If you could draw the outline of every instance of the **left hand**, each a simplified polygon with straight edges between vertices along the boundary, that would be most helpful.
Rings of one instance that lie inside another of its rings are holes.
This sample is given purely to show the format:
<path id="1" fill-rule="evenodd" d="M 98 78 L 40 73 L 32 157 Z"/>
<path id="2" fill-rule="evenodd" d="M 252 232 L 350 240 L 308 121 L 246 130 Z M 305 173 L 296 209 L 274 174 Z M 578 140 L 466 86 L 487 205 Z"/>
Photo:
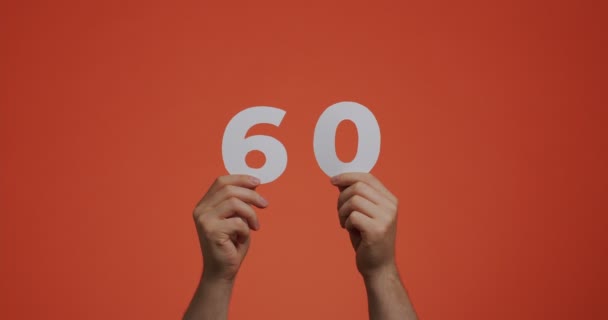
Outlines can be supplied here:
<path id="1" fill-rule="evenodd" d="M 369 173 L 344 173 L 331 178 L 332 184 L 340 188 L 340 194 L 338 200 L 338 213 L 341 226 L 349 232 L 351 242 L 356 253 L 356 262 L 358 270 L 363 277 L 372 277 L 385 270 L 391 270 L 395 268 L 395 246 L 398 200 L 379 180 Z"/>

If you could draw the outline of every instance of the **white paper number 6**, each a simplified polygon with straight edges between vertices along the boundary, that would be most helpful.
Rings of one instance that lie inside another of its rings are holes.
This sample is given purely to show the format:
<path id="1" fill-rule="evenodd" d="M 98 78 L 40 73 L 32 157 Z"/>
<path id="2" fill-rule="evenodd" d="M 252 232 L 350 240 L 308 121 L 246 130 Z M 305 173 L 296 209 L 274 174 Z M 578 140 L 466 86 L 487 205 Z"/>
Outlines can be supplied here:
<path id="1" fill-rule="evenodd" d="M 314 131 L 313 146 L 316 159 L 323 172 L 329 176 L 333 176 L 345 172 L 370 172 L 376 163 L 380 152 L 380 131 L 378 123 L 372 112 L 364 106 L 355 102 L 339 102 L 326 109 L 319 118 Z M 256 135 L 245 138 L 249 129 L 255 125 L 264 123 L 279 126 L 286 113 L 284 110 L 272 107 L 259 106 L 246 109 L 235 115 L 229 122 L 225 130 L 222 143 L 222 154 L 225 167 L 230 174 L 248 174 L 258 177 L 262 183 L 268 183 L 277 179 L 285 170 L 287 163 L 287 152 L 283 144 L 273 137 L 262 135 Z M 345 120 L 350 120 L 355 124 L 358 134 L 358 144 L 357 153 L 353 160 L 347 163 L 342 162 L 337 155 L 335 145 L 335 138 L 338 125 Z M 250 168 L 245 161 L 246 154 L 253 150 L 257 150 L 265 154 L 266 161 L 261 168 Z"/>

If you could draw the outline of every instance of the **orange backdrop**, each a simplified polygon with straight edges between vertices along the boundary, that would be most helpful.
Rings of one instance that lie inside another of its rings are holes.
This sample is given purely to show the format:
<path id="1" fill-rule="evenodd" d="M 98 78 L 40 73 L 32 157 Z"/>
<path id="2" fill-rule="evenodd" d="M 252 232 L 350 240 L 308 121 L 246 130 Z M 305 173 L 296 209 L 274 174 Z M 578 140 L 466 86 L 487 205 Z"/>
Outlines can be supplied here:
<path id="1" fill-rule="evenodd" d="M 253 105 L 270 105 L 288 111 L 280 127 L 262 125 L 249 132 L 274 136 L 285 145 L 290 160 L 282 177 L 258 190 L 271 202 L 267 210 L 258 210 L 263 230 L 254 234 L 252 247 L 240 273 L 231 305 L 231 319 L 366 319 L 366 300 L 347 235 L 339 226 L 335 207 L 337 193 L 316 163 L 312 147 L 314 125 L 324 109 L 337 101 L 350 100 L 364 104 L 376 114 L 382 133 L 382 151 L 374 172 L 401 200 L 397 263 L 421 319 L 606 319 L 607 257 L 607 146 L 605 5 L 595 1 L 312 1 L 1 1 L 0 7 L 0 319 L 179 319 L 194 290 L 201 270 L 201 258 L 190 211 L 216 176 L 226 174 L 221 157 L 222 132 L 233 114 Z M 338 129 L 338 153 L 346 159 L 354 154 L 355 128 L 345 124 Z"/>

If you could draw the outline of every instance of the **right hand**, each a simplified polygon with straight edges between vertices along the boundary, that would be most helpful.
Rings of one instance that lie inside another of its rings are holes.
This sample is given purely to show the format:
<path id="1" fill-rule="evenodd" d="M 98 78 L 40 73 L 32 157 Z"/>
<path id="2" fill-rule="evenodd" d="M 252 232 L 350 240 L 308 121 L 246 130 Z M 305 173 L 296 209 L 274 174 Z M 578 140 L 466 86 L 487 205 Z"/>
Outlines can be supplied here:
<path id="1" fill-rule="evenodd" d="M 250 245 L 250 229 L 259 230 L 260 226 L 258 218 L 251 205 L 264 209 L 269 203 L 254 190 L 260 183 L 259 179 L 246 175 L 228 175 L 217 178 L 207 192 L 199 202 L 194 210 L 193 215 L 199 238 L 202 251 L 204 268 L 203 276 L 209 278 L 233 281 Z"/>
<path id="2" fill-rule="evenodd" d="M 338 200 L 338 212 L 341 226 L 349 231 L 351 242 L 356 252 L 356 261 L 358 270 L 364 278 L 372 278 L 387 272 L 397 273 L 395 258 L 395 246 L 398 204 L 398 199 L 375 177 L 369 173 L 360 173 L 353 172 L 337 175 L 330 180 L 341 190 Z"/>

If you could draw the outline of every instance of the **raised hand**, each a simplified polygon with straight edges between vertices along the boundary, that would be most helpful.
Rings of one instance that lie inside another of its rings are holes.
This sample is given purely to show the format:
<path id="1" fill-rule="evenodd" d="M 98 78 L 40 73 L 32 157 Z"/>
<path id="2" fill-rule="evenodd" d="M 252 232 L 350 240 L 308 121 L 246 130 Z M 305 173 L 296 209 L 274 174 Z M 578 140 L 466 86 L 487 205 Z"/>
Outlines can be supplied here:
<path id="1" fill-rule="evenodd" d="M 220 177 L 215 181 L 194 209 L 193 215 L 199 238 L 203 257 L 203 271 L 199 285 L 185 314 L 183 319 L 209 319 L 218 320 L 227 319 L 230 299 L 235 278 L 250 246 L 250 230 L 259 230 L 260 224 L 252 205 L 261 208 L 266 207 L 269 203 L 254 190 L 261 183 L 258 179 L 245 175 L 229 175 Z"/>
<path id="2" fill-rule="evenodd" d="M 219 277 L 225 279 L 234 279 L 250 245 L 250 229 L 257 230 L 261 227 L 258 218 L 251 205 L 263 208 L 269 204 L 254 190 L 259 184 L 259 180 L 253 177 L 242 175 L 229 175 L 220 177 L 215 181 L 196 207 L 193 214 L 198 233 L 204 261 L 204 271 L 206 276 Z"/>
<path id="3" fill-rule="evenodd" d="M 371 320 L 402 320 L 418 319 L 401 279 L 395 260 L 395 247 L 398 204 L 397 198 L 376 178 L 372 175 L 367 173 L 345 173 L 332 178 L 331 182 L 339 188 L 340 192 L 338 199 L 338 214 L 341 226 L 348 230 L 353 247 L 356 252 L 356 265 L 364 280 L 367 292 L 369 316 Z"/>
<path id="4" fill-rule="evenodd" d="M 356 252 L 356 261 L 359 272 L 365 277 L 395 266 L 395 243 L 398 200 L 379 180 L 369 173 L 345 173 L 332 178 L 332 184 L 338 186 L 341 191 L 338 200 L 338 214 L 341 226 L 348 230 L 353 247 Z"/>

